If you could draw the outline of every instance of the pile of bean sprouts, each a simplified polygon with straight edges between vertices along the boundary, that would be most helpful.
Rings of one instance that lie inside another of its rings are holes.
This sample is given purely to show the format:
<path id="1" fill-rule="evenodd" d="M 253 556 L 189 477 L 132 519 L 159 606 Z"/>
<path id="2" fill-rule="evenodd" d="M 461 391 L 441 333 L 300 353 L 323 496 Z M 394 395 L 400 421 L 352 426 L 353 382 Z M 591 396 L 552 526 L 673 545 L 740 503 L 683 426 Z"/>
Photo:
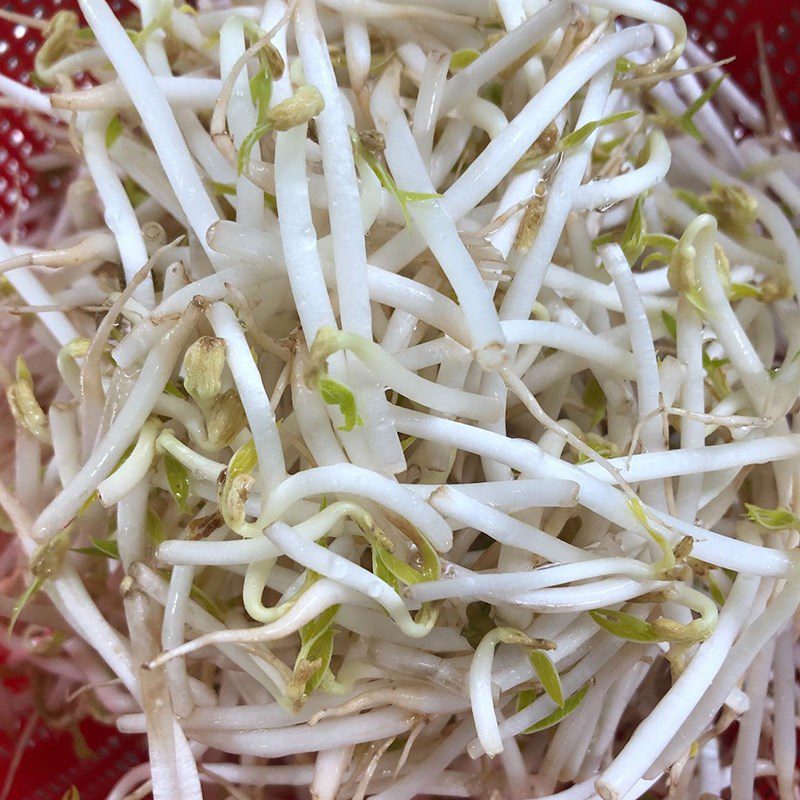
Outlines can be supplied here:
<path id="1" fill-rule="evenodd" d="M 652 0 L 428 0 L 266 0 L 265 5 L 141 0 L 134 15 L 117 20 L 104 0 L 80 0 L 84 19 L 64 10 L 49 20 L 14 18 L 43 30 L 33 89 L 2 77 L 0 91 L 56 142 L 35 166 L 64 189 L 17 210 L 1 244 L 4 411 L 0 614 L 7 620 L 7 667 L 30 675 L 29 689 L 0 708 L 6 728 L 23 719 L 19 752 L 40 723 L 73 730 L 88 715 L 147 737 L 148 760 L 126 771 L 108 798 L 274 798 L 409 800 L 417 795 L 491 799 L 751 798 L 759 792 L 795 800 L 800 498 L 800 309 L 800 164 L 771 91 L 765 115 L 689 40 L 680 14 Z"/>

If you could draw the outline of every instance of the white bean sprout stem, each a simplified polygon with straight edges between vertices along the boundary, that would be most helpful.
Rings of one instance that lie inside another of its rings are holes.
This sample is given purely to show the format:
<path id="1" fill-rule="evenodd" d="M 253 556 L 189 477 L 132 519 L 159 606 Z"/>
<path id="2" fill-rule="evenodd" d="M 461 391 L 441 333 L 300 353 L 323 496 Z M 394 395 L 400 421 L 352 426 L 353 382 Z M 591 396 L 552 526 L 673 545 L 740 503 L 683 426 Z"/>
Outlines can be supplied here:
<path id="1" fill-rule="evenodd" d="M 353 800 L 434 797 L 582 800 L 797 798 L 798 637 L 800 513 L 800 159 L 751 100 L 691 41 L 680 13 L 654 0 L 432 0 L 265 0 L 252 4 L 143 0 L 130 18 L 116 19 L 106 0 L 80 0 L 84 19 L 65 9 L 47 21 L 36 70 L 45 92 L 0 76 L 2 99 L 58 138 L 61 146 L 39 163 L 66 184 L 59 212 L 42 197 L 0 245 L 0 377 L 6 393 L 0 473 L 0 614 L 6 625 L 7 669 L 35 676 L 0 722 L 26 718 L 27 704 L 62 728 L 94 714 L 148 740 L 147 758 L 123 774 L 109 797 Z"/>

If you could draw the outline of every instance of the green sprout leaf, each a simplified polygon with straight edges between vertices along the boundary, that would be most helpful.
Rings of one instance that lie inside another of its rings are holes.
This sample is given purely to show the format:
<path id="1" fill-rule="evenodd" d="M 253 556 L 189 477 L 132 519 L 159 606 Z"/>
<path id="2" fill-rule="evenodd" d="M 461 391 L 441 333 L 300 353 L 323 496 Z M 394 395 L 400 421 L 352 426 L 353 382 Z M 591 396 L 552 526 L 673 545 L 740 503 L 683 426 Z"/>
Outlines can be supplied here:
<path id="1" fill-rule="evenodd" d="M 531 665 L 535 672 L 539 681 L 547 694 L 561 709 L 565 704 L 560 676 L 552 660 L 544 651 L 532 648 L 529 652 L 529 658 Z"/>
<path id="2" fill-rule="evenodd" d="M 129 176 L 126 176 L 123 180 L 123 187 L 128 198 L 132 206 L 135 208 L 137 207 L 148 198 L 148 194 Z"/>
<path id="3" fill-rule="evenodd" d="M 626 502 L 629 508 L 651 538 L 655 541 L 662 553 L 662 558 L 658 565 L 658 569 L 669 569 L 675 566 L 675 556 L 665 537 L 652 527 L 648 519 L 641 501 L 637 497 L 632 497 Z"/>
<path id="4" fill-rule="evenodd" d="M 412 566 L 393 555 L 394 543 L 377 528 L 369 515 L 365 515 L 362 519 L 356 521 L 362 533 L 371 545 L 373 573 L 396 591 L 400 591 L 403 586 L 408 586 L 430 580 L 437 580 L 440 576 L 440 563 L 437 553 L 427 540 L 416 528 L 404 525 L 401 529 L 417 548 L 421 568 Z"/>
<path id="5" fill-rule="evenodd" d="M 363 420 L 358 413 L 354 394 L 346 385 L 325 375 L 319 377 L 316 385 L 325 404 L 338 406 L 345 420 L 344 425 L 338 429 L 349 432 L 357 425 L 363 425 Z"/>
<path id="6" fill-rule="evenodd" d="M 591 424 L 590 428 L 594 428 L 603 418 L 606 411 L 607 399 L 595 376 L 591 375 L 586 382 L 582 396 L 582 401 L 585 406 L 593 412 Z"/>
<path id="7" fill-rule="evenodd" d="M 330 628 L 339 610 L 339 605 L 333 605 L 324 611 L 313 620 L 302 627 L 300 632 L 302 645 L 306 645 L 311 644 L 328 629 Z"/>
<path id="8" fill-rule="evenodd" d="M 382 186 L 397 200 L 400 205 L 407 225 L 411 226 L 411 220 L 407 206 L 410 202 L 425 202 L 440 198 L 442 194 L 417 192 L 399 189 L 391 175 L 374 153 L 369 150 L 363 143 L 356 129 L 350 128 L 351 143 L 356 157 L 364 162 L 374 174 Z"/>
<path id="9" fill-rule="evenodd" d="M 273 79 L 277 73 L 283 71 L 282 59 L 273 46 L 269 45 L 258 52 L 259 68 L 250 80 L 249 87 L 253 102 L 256 107 L 256 127 L 245 137 L 240 146 L 237 159 L 237 171 L 240 176 L 249 162 L 253 148 L 263 136 L 271 130 L 273 126 L 268 120 L 273 86 Z M 265 36 L 266 32 L 249 20 L 243 25 L 250 47 Z M 231 192 L 221 192 L 226 195 Z"/>
<path id="10" fill-rule="evenodd" d="M 215 193 L 227 196 L 236 196 L 237 192 L 236 186 L 233 184 L 229 184 L 212 181 L 211 186 Z"/>
<path id="11" fill-rule="evenodd" d="M 23 428 L 45 444 L 50 442 L 49 421 L 35 395 L 32 375 L 24 359 L 21 355 L 17 357 L 15 379 L 6 390 L 6 398 L 16 424 Z"/>
<path id="12" fill-rule="evenodd" d="M 418 571 L 395 556 L 376 540 L 372 545 L 373 561 L 373 572 L 397 591 L 403 586 L 413 585 L 425 581 L 424 576 Z"/>
<path id="13" fill-rule="evenodd" d="M 245 509 L 246 498 L 253 481 L 251 473 L 258 464 L 257 453 L 252 439 L 235 451 L 224 473 L 225 477 L 222 487 L 219 491 L 219 509 L 226 523 L 236 531 L 245 523 L 246 518 Z"/>
<path id="14" fill-rule="evenodd" d="M 164 391 L 165 393 L 181 399 L 187 399 L 187 394 L 177 385 L 171 381 L 166 384 Z"/>
<path id="15" fill-rule="evenodd" d="M 374 54 L 370 60 L 369 77 L 374 78 L 380 76 L 387 66 L 390 64 L 397 54 L 397 49 L 388 49 L 383 53 Z M 346 66 L 346 57 L 343 52 L 341 55 L 342 66 Z"/>
<path id="16" fill-rule="evenodd" d="M 643 242 L 645 247 L 651 247 L 655 248 L 652 253 L 648 253 L 641 266 L 642 271 L 648 269 L 655 264 L 669 264 L 673 251 L 678 243 L 678 240 L 673 236 L 663 233 L 649 233 L 645 235 Z"/>
<path id="17" fill-rule="evenodd" d="M 771 509 L 762 507 L 749 503 L 745 503 L 747 516 L 751 521 L 768 530 L 800 529 L 800 519 L 789 510 L 781 507 Z"/>
<path id="18" fill-rule="evenodd" d="M 117 541 L 113 539 L 100 539 L 90 538 L 91 545 L 87 547 L 77 548 L 72 548 L 73 552 L 81 553 L 85 555 L 102 557 L 114 560 L 120 560 L 120 555 Z"/>
<path id="19" fill-rule="evenodd" d="M 239 448 L 234 454 L 230 461 L 227 469 L 226 480 L 230 481 L 234 478 L 242 474 L 249 473 L 255 468 L 258 462 L 254 441 L 250 440 Z"/>
<path id="20" fill-rule="evenodd" d="M 703 140 L 702 134 L 693 122 L 693 118 L 702 107 L 711 100 L 718 90 L 726 77 L 723 75 L 707 87 L 679 118 L 680 127 L 687 133 L 699 141 Z"/>
<path id="21" fill-rule="evenodd" d="M 662 321 L 668 333 L 674 341 L 677 337 L 677 326 L 675 317 L 662 309 L 661 314 Z"/>
<path id="22" fill-rule="evenodd" d="M 541 694 L 535 690 L 531 689 L 526 689 L 519 692 L 517 699 L 517 705 L 516 710 L 520 711 L 532 704 Z"/>
<path id="23" fill-rule="evenodd" d="M 246 37 L 248 46 L 250 47 L 256 43 L 266 35 L 266 31 L 261 28 L 261 27 L 251 20 L 244 18 L 242 22 L 243 31 Z"/>
<path id="24" fill-rule="evenodd" d="M 397 189 L 396 195 L 403 204 L 414 202 L 424 202 L 433 200 L 442 197 L 442 194 L 419 192 Z"/>
<path id="25" fill-rule="evenodd" d="M 558 151 L 563 152 L 577 147 L 584 143 L 598 128 L 616 123 L 632 117 L 640 112 L 631 110 L 608 116 L 598 120 L 587 123 L 562 138 L 557 147 Z"/>
<path id="26" fill-rule="evenodd" d="M 12 608 L 12 611 L 7 629 L 7 637 L 10 637 L 21 613 L 24 608 L 36 595 L 41 589 L 45 582 L 45 578 L 35 577 L 32 582 L 15 601 Z"/>
<path id="27" fill-rule="evenodd" d="M 600 456 L 607 459 L 619 457 L 621 452 L 618 446 L 604 437 L 591 432 L 581 437 L 583 442 L 590 448 Z M 581 464 L 591 460 L 587 453 L 582 452 L 578 453 L 577 463 Z"/>
<path id="28" fill-rule="evenodd" d="M 708 585 L 710 594 L 715 603 L 721 608 L 725 602 L 725 597 L 719 585 L 710 573 L 706 577 L 706 581 Z"/>
<path id="29" fill-rule="evenodd" d="M 670 260 L 670 255 L 661 251 L 653 251 L 644 258 L 640 266 L 641 271 L 645 271 L 651 268 L 655 265 L 661 265 L 668 264 Z"/>
<path id="30" fill-rule="evenodd" d="M 79 518 L 88 511 L 91 506 L 97 501 L 99 496 L 97 491 L 94 491 L 87 499 L 83 504 L 76 515 L 76 519 Z"/>
<path id="31" fill-rule="evenodd" d="M 169 23 L 172 9 L 172 2 L 161 2 L 157 12 L 146 26 L 132 38 L 135 45 L 140 48 L 144 45 L 149 37 L 156 31 L 166 27 Z"/>
<path id="32" fill-rule="evenodd" d="M 676 237 L 666 234 L 652 233 L 645 236 L 645 244 L 647 247 L 660 248 L 664 250 L 667 254 L 671 253 L 679 241 Z"/>
<path id="33" fill-rule="evenodd" d="M 157 545 L 162 543 L 166 538 L 162 523 L 160 517 L 148 506 L 146 517 L 146 528 L 149 536 L 153 543 Z"/>
<path id="34" fill-rule="evenodd" d="M 615 68 L 615 74 L 623 74 L 634 70 L 641 66 L 624 57 L 620 57 L 616 59 Z"/>
<path id="35" fill-rule="evenodd" d="M 615 239 L 613 233 L 606 233 L 594 238 L 591 243 L 593 248 L 597 249 L 599 246 L 612 243 L 616 240 Z"/>
<path id="36" fill-rule="evenodd" d="M 110 121 L 106 131 L 105 141 L 106 149 L 110 150 L 123 131 L 123 125 L 119 115 L 115 115 Z"/>
<path id="37" fill-rule="evenodd" d="M 32 557 L 30 567 L 34 580 L 14 603 L 6 634 L 10 636 L 22 610 L 41 589 L 45 582 L 58 573 L 70 545 L 69 534 L 65 531 L 61 531 L 36 549 Z"/>
<path id="38" fill-rule="evenodd" d="M 262 125 L 266 123 L 272 95 L 273 81 L 270 69 L 268 65 L 263 65 L 255 74 L 251 79 L 249 85 L 251 96 L 257 110 L 257 125 Z"/>
<path id="39" fill-rule="evenodd" d="M 626 257 L 631 264 L 635 263 L 644 251 L 646 244 L 646 225 L 643 211 L 644 195 L 639 195 L 634 203 L 631 215 L 624 231 L 620 244 Z"/>
<path id="40" fill-rule="evenodd" d="M 330 607 L 300 629 L 301 647 L 295 662 L 294 671 L 294 679 L 290 685 L 289 692 L 291 698 L 297 700 L 313 692 L 322 682 L 329 668 L 333 652 L 334 635 L 333 622 L 339 610 L 339 604 Z"/>
<path id="41" fill-rule="evenodd" d="M 525 730 L 524 733 L 529 734 L 544 730 L 557 724 L 574 711 L 580 705 L 584 698 L 592 683 L 588 682 L 568 698 L 560 708 Z"/>
<path id="42" fill-rule="evenodd" d="M 606 141 L 596 142 L 592 154 L 592 159 L 602 164 L 606 163 L 610 157 L 614 149 L 624 141 L 624 137 L 615 137 Z"/>
<path id="43" fill-rule="evenodd" d="M 201 589 L 197 585 L 193 583 L 190 590 L 190 597 L 206 611 L 217 619 L 223 621 L 225 616 L 223 610 Z"/>
<path id="44" fill-rule="evenodd" d="M 697 310 L 700 314 L 707 318 L 714 316 L 711 310 L 708 306 L 701 290 L 697 289 L 692 289 L 684 292 L 685 297 Z"/>
<path id="45" fill-rule="evenodd" d="M 648 237 L 643 210 L 643 205 L 646 194 L 642 194 L 637 197 L 633 205 L 630 216 L 620 239 L 618 233 L 610 232 L 597 237 L 592 242 L 592 246 L 596 248 L 602 245 L 618 241 L 629 263 L 633 265 L 643 253 L 647 246 L 653 242 L 661 242 L 662 237 L 657 236 L 653 238 Z"/>
<path id="46" fill-rule="evenodd" d="M 64 794 L 60 800 L 81 800 L 80 794 L 77 788 L 73 784 Z"/>
<path id="47" fill-rule="evenodd" d="M 490 102 L 499 107 L 503 106 L 502 105 L 504 88 L 502 83 L 496 81 L 487 84 L 482 93 L 483 97 Z"/>
<path id="48" fill-rule="evenodd" d="M 244 171 L 245 167 L 249 162 L 253 148 L 262 137 L 272 129 L 271 123 L 264 123 L 257 126 L 251 131 L 247 135 L 240 146 L 237 159 L 237 172 L 240 176 Z"/>
<path id="49" fill-rule="evenodd" d="M 648 643 L 660 641 L 661 637 L 656 633 L 651 624 L 625 612 L 608 609 L 597 609 L 589 612 L 595 623 L 610 633 L 620 638 L 630 641 Z"/>
<path id="50" fill-rule="evenodd" d="M 333 653 L 335 631 L 331 628 L 314 641 L 308 652 L 308 660 L 312 663 L 319 661 L 319 664 L 306 682 L 305 689 L 306 694 L 313 692 L 323 681 L 328 671 Z"/>
<path id="51" fill-rule="evenodd" d="M 702 358 L 702 365 L 713 388 L 718 398 L 722 399 L 726 397 L 731 393 L 723 367 L 729 363 L 728 358 L 721 358 L 719 359 L 710 357 L 707 352 L 703 349 Z"/>
<path id="52" fill-rule="evenodd" d="M 399 580 L 381 557 L 379 553 L 379 545 L 373 543 L 372 550 L 372 571 L 375 576 L 388 585 L 394 590 L 399 592 L 401 587 Z"/>
<path id="53" fill-rule="evenodd" d="M 696 193 L 691 191 L 679 188 L 673 189 L 673 192 L 676 197 L 691 208 L 695 213 L 699 214 L 708 213 L 708 207 L 701 197 Z"/>
<path id="54" fill-rule="evenodd" d="M 732 303 L 745 298 L 752 298 L 759 299 L 761 296 L 761 290 L 757 287 L 750 284 L 732 283 L 728 292 L 728 298 Z"/>
<path id="55" fill-rule="evenodd" d="M 413 541 L 417 548 L 422 562 L 422 567 L 420 571 L 423 581 L 434 580 L 438 580 L 441 576 L 441 565 L 438 554 L 427 538 L 414 530 L 416 535 L 412 537 Z"/>
<path id="56" fill-rule="evenodd" d="M 453 53 L 450 62 L 450 71 L 454 73 L 462 70 L 478 58 L 480 54 L 477 50 L 468 48 L 458 50 Z"/>
<path id="57" fill-rule="evenodd" d="M 165 452 L 164 457 L 164 467 L 170 491 L 177 503 L 181 511 L 186 511 L 189 495 L 189 476 L 188 469 L 171 454 Z"/>

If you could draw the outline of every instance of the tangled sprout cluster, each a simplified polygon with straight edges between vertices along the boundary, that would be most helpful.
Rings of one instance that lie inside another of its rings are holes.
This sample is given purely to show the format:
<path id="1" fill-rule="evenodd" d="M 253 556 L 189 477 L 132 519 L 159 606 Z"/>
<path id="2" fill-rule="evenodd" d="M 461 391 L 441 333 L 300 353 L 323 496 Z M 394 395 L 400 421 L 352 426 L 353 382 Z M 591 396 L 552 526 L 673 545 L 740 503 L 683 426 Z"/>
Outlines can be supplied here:
<path id="1" fill-rule="evenodd" d="M 7 622 L 8 669 L 31 673 L 30 691 L 0 707 L 5 725 L 26 718 L 20 744 L 39 723 L 71 728 L 89 714 L 148 737 L 148 761 L 123 775 L 109 798 L 269 798 L 283 787 L 315 800 L 409 800 L 417 795 L 490 799 L 752 798 L 757 790 L 796 800 L 796 612 L 800 599 L 800 438 L 797 401 L 800 390 L 800 159 L 775 112 L 764 116 L 687 37 L 681 15 L 653 0 L 319 0 L 266 0 L 264 5 L 140 0 L 137 14 L 118 21 L 103 0 L 80 0 L 85 22 L 66 10 L 47 21 L 35 75 L 42 91 L 2 78 L 0 90 L 57 140 L 38 168 L 59 174 L 67 190 L 19 212 L 30 234 L 1 242 L 4 417 L 1 465 L 0 612 Z"/>

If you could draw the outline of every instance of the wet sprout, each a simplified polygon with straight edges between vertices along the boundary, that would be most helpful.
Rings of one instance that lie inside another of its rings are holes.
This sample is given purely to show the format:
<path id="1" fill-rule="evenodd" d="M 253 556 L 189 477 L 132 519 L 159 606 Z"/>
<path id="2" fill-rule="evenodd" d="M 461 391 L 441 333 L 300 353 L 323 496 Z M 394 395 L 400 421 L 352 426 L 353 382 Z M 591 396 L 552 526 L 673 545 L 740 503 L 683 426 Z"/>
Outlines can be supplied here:
<path id="1" fill-rule="evenodd" d="M 796 800 L 797 612 L 800 601 L 799 405 L 800 387 L 800 185 L 797 154 L 775 131 L 775 91 L 767 118 L 690 40 L 679 12 L 658 2 L 473 3 L 466 0 L 238 3 L 149 0 L 118 20 L 103 0 L 81 0 L 82 16 L 62 10 L 46 21 L 0 10 L 0 17 L 42 33 L 33 88 L 2 78 L 3 101 L 56 144 L 35 159 L 45 190 L 0 226 L 0 375 L 6 398 L 0 478 L 0 615 L 6 628 L 4 677 L 25 676 L 25 687 L 8 695 L 0 723 L 31 719 L 16 735 L 21 759 L 44 724 L 74 731 L 90 715 L 147 740 L 147 760 L 124 771 L 109 796 L 160 800 L 299 796 L 323 800 L 412 800 L 416 797 L 697 800 L 764 795 Z"/>

